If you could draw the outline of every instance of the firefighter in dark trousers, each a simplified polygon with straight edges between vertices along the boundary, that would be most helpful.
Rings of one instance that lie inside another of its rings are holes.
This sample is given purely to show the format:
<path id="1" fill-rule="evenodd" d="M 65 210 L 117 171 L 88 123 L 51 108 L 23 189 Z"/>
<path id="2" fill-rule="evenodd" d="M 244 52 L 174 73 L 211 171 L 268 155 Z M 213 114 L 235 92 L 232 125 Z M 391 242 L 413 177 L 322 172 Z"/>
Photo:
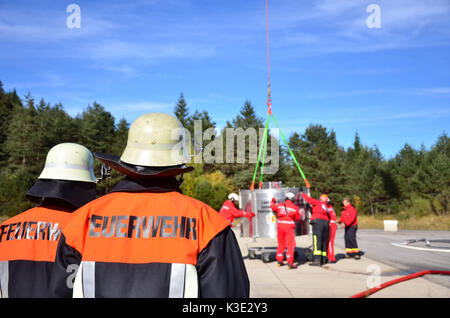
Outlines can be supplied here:
<path id="1" fill-rule="evenodd" d="M 61 235 L 61 227 L 65 225 L 72 215 L 73 211 L 95 198 L 96 180 L 93 170 L 93 163 L 94 159 L 90 151 L 81 145 L 70 143 L 65 143 L 54 146 L 47 155 L 45 165 L 37 181 L 25 195 L 30 201 L 38 205 L 9 219 L 0 225 L 0 292 L 2 298 L 45 298 L 54 295 L 49 285 L 58 243 Z M 68 270 L 76 270 L 76 268 L 68 268 Z"/>
<path id="2" fill-rule="evenodd" d="M 302 193 L 302 197 L 309 203 L 312 205 L 311 223 L 313 228 L 313 262 L 309 265 L 314 266 L 320 266 L 326 264 L 327 258 L 327 248 L 329 232 L 329 219 L 327 203 L 328 201 L 328 196 L 324 194 L 320 195 L 320 200 L 313 199 L 304 193 Z"/>
<path id="3" fill-rule="evenodd" d="M 329 225 L 329 237 L 327 255 L 328 253 L 328 261 L 331 263 L 336 263 L 336 260 L 334 250 L 334 244 L 337 227 L 337 221 L 335 212 L 333 207 L 330 201 L 328 201 L 327 204 L 328 213 L 330 218 Z"/>
<path id="4" fill-rule="evenodd" d="M 354 257 L 356 260 L 360 259 L 360 251 L 358 247 L 356 238 L 357 226 L 357 211 L 351 204 L 349 198 L 344 198 L 343 203 L 343 208 L 340 219 L 339 218 L 339 223 L 345 225 L 345 234 L 344 236 L 345 242 L 346 258 Z"/>
<path id="5" fill-rule="evenodd" d="M 224 216 L 231 225 L 233 227 L 234 218 L 244 217 L 243 216 L 251 219 L 251 218 L 256 214 L 252 213 L 245 212 L 236 208 L 235 203 L 239 201 L 239 197 L 236 193 L 232 193 L 228 195 L 228 200 L 225 201 L 222 206 L 219 212 L 222 216 Z"/>
<path id="6" fill-rule="evenodd" d="M 277 265 L 282 267 L 284 258 L 284 252 L 287 247 L 286 256 L 287 264 L 289 269 L 294 269 L 298 267 L 294 263 L 294 252 L 296 243 L 295 240 L 295 221 L 300 220 L 299 208 L 291 201 L 296 197 L 292 192 L 287 192 L 285 202 L 279 203 L 277 205 L 275 198 L 272 198 L 271 205 L 271 210 L 277 214 L 277 237 L 278 245 L 276 255 Z"/>
<path id="7" fill-rule="evenodd" d="M 64 274 L 69 264 L 78 264 L 79 268 L 75 278 L 73 290 L 67 289 L 65 280 L 53 280 L 52 284 L 57 292 L 55 297 L 141 298 L 183 298 L 208 297 L 212 298 L 249 297 L 249 280 L 238 243 L 229 222 L 216 211 L 204 203 L 181 193 L 182 174 L 195 169 L 186 165 L 189 160 L 184 127 L 176 117 L 162 113 L 152 113 L 139 116 L 129 128 L 127 145 L 120 157 L 106 154 L 94 153 L 97 158 L 126 177 L 107 194 L 87 204 L 76 211 L 74 216 L 63 229 L 55 261 L 57 271 Z"/>

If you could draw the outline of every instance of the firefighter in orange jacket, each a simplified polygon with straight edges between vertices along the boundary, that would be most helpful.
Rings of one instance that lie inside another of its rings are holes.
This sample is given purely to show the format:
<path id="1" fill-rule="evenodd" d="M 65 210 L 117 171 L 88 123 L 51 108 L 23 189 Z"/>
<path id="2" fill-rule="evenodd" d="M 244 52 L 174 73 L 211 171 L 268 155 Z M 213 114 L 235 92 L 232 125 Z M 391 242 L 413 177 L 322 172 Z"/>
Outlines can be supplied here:
<path id="1" fill-rule="evenodd" d="M 350 258 L 353 257 L 358 260 L 360 259 L 360 253 L 356 239 L 357 225 L 357 211 L 351 204 L 349 198 L 344 198 L 343 203 L 343 208 L 340 219 L 339 218 L 339 223 L 345 225 L 345 234 L 344 234 L 346 254 L 346 258 Z"/>
<path id="2" fill-rule="evenodd" d="M 327 260 L 327 248 L 329 228 L 329 223 L 328 206 L 327 208 L 328 197 L 325 193 L 320 196 L 320 200 L 313 199 L 306 194 L 302 192 L 302 197 L 309 203 L 312 205 L 311 223 L 313 228 L 313 262 L 309 265 L 314 266 L 320 266 L 325 264 Z"/>
<path id="3" fill-rule="evenodd" d="M 327 251 L 328 261 L 331 263 L 336 263 L 336 260 L 334 250 L 334 244 L 337 227 L 336 219 L 336 215 L 333 207 L 330 201 L 328 200 L 327 204 L 327 208 L 330 220 L 329 223 L 329 234 L 328 247 Z"/>
<path id="4" fill-rule="evenodd" d="M 225 201 L 221 208 L 219 212 L 231 225 L 233 227 L 234 218 L 238 218 L 243 216 L 251 219 L 255 214 L 253 213 L 248 213 L 243 211 L 236 208 L 235 203 L 239 200 L 239 196 L 235 193 L 231 193 L 228 197 L 228 200 Z"/>
<path id="5" fill-rule="evenodd" d="M 71 217 L 73 211 L 95 198 L 95 185 L 96 179 L 93 172 L 93 157 L 90 151 L 81 145 L 70 143 L 63 143 L 53 147 L 47 155 L 45 166 L 37 181 L 26 194 L 27 199 L 39 205 L 9 219 L 0 225 L 0 282 L 1 298 L 38 298 L 50 297 L 54 294 L 49 286 L 50 276 L 54 263 L 57 245 L 61 235 L 61 228 Z M 72 271 L 76 268 L 67 268 Z"/>
<path id="6" fill-rule="evenodd" d="M 161 113 L 149 113 L 141 116 L 134 121 L 129 129 L 127 145 L 120 158 L 112 155 L 93 153 L 97 158 L 127 176 L 106 195 L 81 207 L 63 229 L 55 262 L 60 272 L 65 272 L 68 264 L 79 264 L 73 290 L 74 297 L 150 298 L 211 297 L 249 297 L 249 281 L 239 246 L 229 223 L 216 211 L 204 203 L 182 194 L 180 188 L 182 177 L 176 177 L 195 169 L 186 165 L 189 159 L 186 146 L 185 130 L 177 118 Z M 72 291 L 66 288 L 65 282 L 54 280 L 52 284 L 57 292 L 56 296 L 71 297 Z"/>
<path id="7" fill-rule="evenodd" d="M 296 244 L 295 239 L 295 221 L 300 220 L 299 208 L 292 202 L 295 196 L 292 192 L 287 192 L 285 202 L 279 203 L 277 205 L 275 198 L 272 198 L 271 205 L 272 212 L 276 212 L 277 218 L 277 237 L 278 245 L 276 255 L 277 265 L 282 267 L 284 258 L 284 252 L 287 247 L 286 256 L 287 263 L 289 269 L 294 269 L 298 267 L 294 263 L 294 252 Z"/>

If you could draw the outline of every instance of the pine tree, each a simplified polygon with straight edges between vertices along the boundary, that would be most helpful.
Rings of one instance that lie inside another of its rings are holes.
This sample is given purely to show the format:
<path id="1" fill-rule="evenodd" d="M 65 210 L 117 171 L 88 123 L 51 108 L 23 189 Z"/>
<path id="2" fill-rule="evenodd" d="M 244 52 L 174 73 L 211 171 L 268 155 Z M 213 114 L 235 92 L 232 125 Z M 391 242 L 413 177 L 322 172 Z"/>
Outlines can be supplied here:
<path id="1" fill-rule="evenodd" d="M 118 155 L 120 156 L 123 152 L 126 146 L 127 142 L 128 132 L 129 128 L 129 124 L 124 117 L 119 122 L 115 131 L 115 136 L 113 145 L 112 150 L 113 154 Z"/>
<path id="2" fill-rule="evenodd" d="M 102 106 L 95 101 L 92 106 L 88 106 L 86 110 L 82 114 L 80 118 L 80 127 L 81 143 L 93 152 L 107 153 L 111 153 L 113 149 L 115 127 L 114 123 L 115 121 L 113 116 Z"/>
<path id="3" fill-rule="evenodd" d="M 28 170 L 32 173 L 37 173 L 38 169 L 35 158 L 36 152 L 36 145 L 38 145 L 36 131 L 37 133 L 36 119 L 37 113 L 33 97 L 28 93 L 25 97 L 26 102 L 25 107 L 19 107 L 14 109 L 8 129 L 8 135 L 4 145 L 5 150 L 8 154 L 8 166 L 14 169 L 17 169 L 21 167 Z"/>
<path id="4" fill-rule="evenodd" d="M 184 98 L 184 94 L 182 92 L 175 106 L 174 113 L 183 126 L 184 128 L 188 129 L 189 127 L 189 119 L 190 121 L 189 114 L 189 110 L 187 106 L 187 104 Z"/>
<path id="5" fill-rule="evenodd" d="M 329 131 L 324 127 L 320 125 L 310 125 L 301 136 L 296 132 L 289 138 L 289 144 L 311 186 L 311 191 L 312 195 L 317 197 L 322 193 L 326 193 L 333 202 L 340 202 L 344 196 L 350 195 L 347 181 L 348 177 L 344 170 L 344 159 L 345 151 L 338 146 L 335 131 Z M 296 180 L 300 179 L 299 173 L 295 165 L 291 162 L 291 169 L 290 178 Z"/>
<path id="6" fill-rule="evenodd" d="M 226 122 L 226 126 L 219 137 L 222 139 L 225 146 L 224 153 L 224 164 L 217 164 L 216 168 L 221 170 L 227 177 L 231 177 L 235 185 L 239 188 L 249 188 L 253 177 L 253 172 L 255 167 L 255 163 L 250 163 L 250 158 L 256 158 L 257 152 L 259 148 L 255 150 L 254 143 L 259 146 L 260 136 L 260 129 L 264 128 L 264 122 L 262 118 L 258 117 L 250 101 L 246 100 L 238 115 L 231 120 Z M 243 133 L 249 133 L 242 140 L 244 141 L 244 145 L 238 145 L 238 137 L 233 137 L 230 132 Z M 238 148 L 240 152 L 244 150 L 244 163 L 238 163 Z M 233 141 L 233 149 L 228 149 L 230 145 L 226 145 L 227 141 Z M 245 147 L 244 149 L 238 147 Z"/>
<path id="7" fill-rule="evenodd" d="M 3 89 L 3 85 L 0 80 L 0 119 L 1 117 L 0 126 L 0 167 L 4 167 L 7 165 L 7 161 L 9 154 L 5 148 L 5 143 L 8 136 L 9 128 L 13 115 L 15 109 L 23 109 L 22 103 L 15 90 L 12 92 L 5 92 Z"/>

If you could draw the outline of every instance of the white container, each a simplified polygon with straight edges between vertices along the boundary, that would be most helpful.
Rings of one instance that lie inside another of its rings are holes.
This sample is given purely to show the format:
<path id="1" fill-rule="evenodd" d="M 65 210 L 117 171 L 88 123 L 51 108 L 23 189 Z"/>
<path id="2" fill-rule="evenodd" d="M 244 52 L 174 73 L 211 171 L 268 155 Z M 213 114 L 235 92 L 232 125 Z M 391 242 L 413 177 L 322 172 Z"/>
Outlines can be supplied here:
<path id="1" fill-rule="evenodd" d="M 398 221 L 396 220 L 384 220 L 384 231 L 388 231 L 397 232 L 398 230 Z"/>
<path id="2" fill-rule="evenodd" d="M 255 217 L 250 220 L 247 218 L 243 217 L 240 222 L 241 230 L 241 236 L 244 237 L 277 238 L 277 228 L 276 217 L 270 207 L 272 198 L 276 198 L 277 202 L 282 202 L 285 198 L 286 192 L 290 192 L 297 194 L 301 189 L 297 188 L 281 188 L 281 183 L 268 182 L 263 184 L 261 189 L 250 190 L 244 189 L 239 190 L 239 205 L 240 209 L 246 212 L 251 212 L 255 213 Z M 296 235 L 305 235 L 309 233 L 309 219 L 307 215 L 305 220 L 296 222 Z M 306 210 L 310 211 L 307 207 Z"/>

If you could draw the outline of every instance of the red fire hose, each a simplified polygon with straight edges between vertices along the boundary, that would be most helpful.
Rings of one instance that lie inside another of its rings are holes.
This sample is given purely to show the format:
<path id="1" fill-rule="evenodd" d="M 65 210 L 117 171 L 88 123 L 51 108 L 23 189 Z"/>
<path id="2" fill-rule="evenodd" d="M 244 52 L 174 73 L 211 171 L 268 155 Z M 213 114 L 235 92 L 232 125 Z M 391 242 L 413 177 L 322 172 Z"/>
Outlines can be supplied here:
<path id="1" fill-rule="evenodd" d="M 425 270 L 402 277 L 384 283 L 377 287 L 375 287 L 366 291 L 362 292 L 361 292 L 350 297 L 351 298 L 361 298 L 366 297 L 386 287 L 393 285 L 397 283 L 416 278 L 422 276 L 430 274 L 450 275 L 450 271 L 432 270 Z"/>

